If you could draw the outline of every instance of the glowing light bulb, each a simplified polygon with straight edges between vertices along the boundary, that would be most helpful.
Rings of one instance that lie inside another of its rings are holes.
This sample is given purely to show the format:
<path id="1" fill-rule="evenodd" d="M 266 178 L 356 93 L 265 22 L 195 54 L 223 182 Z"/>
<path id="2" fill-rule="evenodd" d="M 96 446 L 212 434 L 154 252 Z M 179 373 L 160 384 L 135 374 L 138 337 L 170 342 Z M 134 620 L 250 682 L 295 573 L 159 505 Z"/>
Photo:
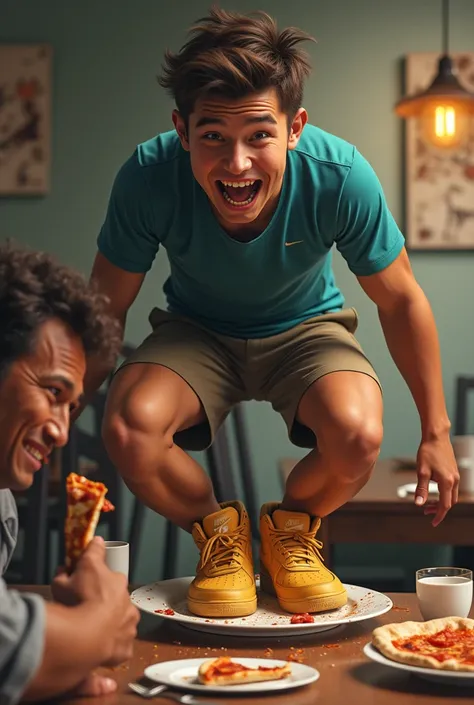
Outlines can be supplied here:
<path id="1" fill-rule="evenodd" d="M 422 129 L 425 138 L 435 146 L 442 148 L 452 148 L 460 145 L 466 137 L 468 132 L 468 127 L 469 115 L 461 106 L 452 104 L 430 104 L 425 109 L 421 117 Z"/>
<path id="2" fill-rule="evenodd" d="M 454 138 L 456 134 L 456 114 L 454 108 L 447 106 L 437 106 L 435 109 L 435 132 L 436 138 L 442 140 L 447 138 L 450 139 Z"/>

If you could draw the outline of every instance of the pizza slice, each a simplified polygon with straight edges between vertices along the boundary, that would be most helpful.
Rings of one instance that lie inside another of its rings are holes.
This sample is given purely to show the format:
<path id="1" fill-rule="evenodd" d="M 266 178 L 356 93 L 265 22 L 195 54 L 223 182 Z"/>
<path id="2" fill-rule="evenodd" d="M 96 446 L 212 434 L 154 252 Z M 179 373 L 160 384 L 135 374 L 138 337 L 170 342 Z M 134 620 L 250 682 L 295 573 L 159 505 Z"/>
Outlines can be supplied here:
<path id="1" fill-rule="evenodd" d="M 102 513 L 106 513 L 109 512 L 114 511 L 115 508 L 113 504 L 106 498 L 105 497 L 104 502 L 102 508 Z"/>
<path id="2" fill-rule="evenodd" d="M 108 490 L 102 482 L 96 482 L 75 473 L 70 473 L 66 480 L 67 508 L 65 524 L 65 541 L 66 555 L 65 562 L 67 571 L 71 572 L 74 568 L 82 553 L 94 536 L 101 512 L 113 511 L 114 507 L 110 501 L 104 498 Z"/>
<path id="3" fill-rule="evenodd" d="M 199 667 L 198 674 L 198 678 L 200 682 L 206 685 L 234 685 L 260 681 L 278 680 L 288 677 L 291 673 L 291 667 L 288 662 L 283 666 L 250 668 L 244 665 L 234 661 L 228 657 L 219 657 L 219 658 L 206 661 Z"/>
<path id="4" fill-rule="evenodd" d="M 398 662 L 432 669 L 456 671 L 474 671 L 474 620 L 469 618 L 447 617 L 421 622 L 410 621 L 386 625 L 377 628 L 373 631 L 372 640 L 373 645 L 384 655 L 388 658 Z"/>

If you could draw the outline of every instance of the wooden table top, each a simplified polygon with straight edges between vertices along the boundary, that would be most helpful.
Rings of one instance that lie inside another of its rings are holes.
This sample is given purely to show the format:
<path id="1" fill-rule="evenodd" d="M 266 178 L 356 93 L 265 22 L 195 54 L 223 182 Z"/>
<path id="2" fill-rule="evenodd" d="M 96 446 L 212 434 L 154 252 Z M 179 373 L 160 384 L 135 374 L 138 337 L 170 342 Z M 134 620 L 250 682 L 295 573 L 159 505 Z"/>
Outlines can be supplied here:
<path id="1" fill-rule="evenodd" d="M 389 507 L 391 511 L 397 506 L 403 511 L 412 506 L 414 511 L 420 514 L 420 510 L 414 503 L 414 496 L 400 498 L 397 493 L 397 489 L 404 484 L 416 482 L 417 478 L 415 466 L 409 467 L 394 459 L 382 459 L 377 463 L 370 479 L 357 495 L 344 505 L 344 511 L 363 511 L 368 508 L 372 511 L 378 508 L 381 513 L 386 512 Z M 457 505 L 451 509 L 450 513 L 457 512 L 464 513 L 468 511 L 472 515 L 472 504 L 474 504 L 474 494 L 460 493 Z M 286 477 L 298 461 L 293 458 L 283 458 L 280 462 L 281 476 Z"/>
<path id="2" fill-rule="evenodd" d="M 311 685 L 283 693 L 271 692 L 271 699 L 277 705 L 345 705 L 348 701 L 353 705 L 426 705 L 452 705 L 455 700 L 474 704 L 474 689 L 432 684 L 403 671 L 382 666 L 367 659 L 362 650 L 364 645 L 370 641 L 372 630 L 381 624 L 421 619 L 414 594 L 395 593 L 390 595 L 395 607 L 388 613 L 380 617 L 323 633 L 291 638 L 267 638 L 229 637 L 201 633 L 177 626 L 152 615 L 144 614 L 141 621 L 133 659 L 122 666 L 104 672 L 116 679 L 119 685 L 118 692 L 112 696 L 92 699 L 62 699 L 63 705 L 131 705 L 139 703 L 141 699 L 127 690 L 127 683 L 141 676 L 145 667 L 154 663 L 177 659 L 205 657 L 213 658 L 223 654 L 233 657 L 269 657 L 287 659 L 294 653 L 305 663 L 319 669 L 320 679 Z M 261 705 L 269 699 L 270 695 L 224 697 L 210 693 L 204 699 L 223 705 Z M 47 596 L 47 588 L 34 587 L 33 591 Z M 157 697 L 153 701 L 163 705 L 172 701 Z"/>

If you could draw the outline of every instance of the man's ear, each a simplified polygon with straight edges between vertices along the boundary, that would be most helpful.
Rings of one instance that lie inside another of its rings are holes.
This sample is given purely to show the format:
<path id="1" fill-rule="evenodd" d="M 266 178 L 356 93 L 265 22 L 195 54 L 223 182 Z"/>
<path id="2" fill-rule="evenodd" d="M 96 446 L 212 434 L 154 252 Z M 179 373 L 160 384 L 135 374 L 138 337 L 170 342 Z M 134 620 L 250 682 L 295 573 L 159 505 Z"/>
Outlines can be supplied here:
<path id="1" fill-rule="evenodd" d="M 308 116 L 307 112 L 304 108 L 300 108 L 295 115 L 292 122 L 290 126 L 288 141 L 288 149 L 293 150 L 297 145 L 301 136 L 304 127 L 308 120 Z"/>
<path id="2" fill-rule="evenodd" d="M 182 147 L 187 151 L 189 151 L 189 144 L 187 127 L 185 122 L 179 111 L 175 109 L 172 114 L 172 118 L 174 126 L 179 137 Z"/>

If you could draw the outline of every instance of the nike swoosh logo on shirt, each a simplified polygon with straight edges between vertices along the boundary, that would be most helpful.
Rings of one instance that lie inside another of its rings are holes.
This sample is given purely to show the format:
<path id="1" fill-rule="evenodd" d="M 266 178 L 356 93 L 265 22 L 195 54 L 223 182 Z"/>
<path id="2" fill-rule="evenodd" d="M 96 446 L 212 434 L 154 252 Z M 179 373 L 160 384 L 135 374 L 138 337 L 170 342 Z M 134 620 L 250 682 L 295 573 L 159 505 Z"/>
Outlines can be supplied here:
<path id="1" fill-rule="evenodd" d="M 298 244 L 305 242 L 302 240 L 298 240 L 300 241 L 285 242 L 285 246 L 287 247 Z"/>

